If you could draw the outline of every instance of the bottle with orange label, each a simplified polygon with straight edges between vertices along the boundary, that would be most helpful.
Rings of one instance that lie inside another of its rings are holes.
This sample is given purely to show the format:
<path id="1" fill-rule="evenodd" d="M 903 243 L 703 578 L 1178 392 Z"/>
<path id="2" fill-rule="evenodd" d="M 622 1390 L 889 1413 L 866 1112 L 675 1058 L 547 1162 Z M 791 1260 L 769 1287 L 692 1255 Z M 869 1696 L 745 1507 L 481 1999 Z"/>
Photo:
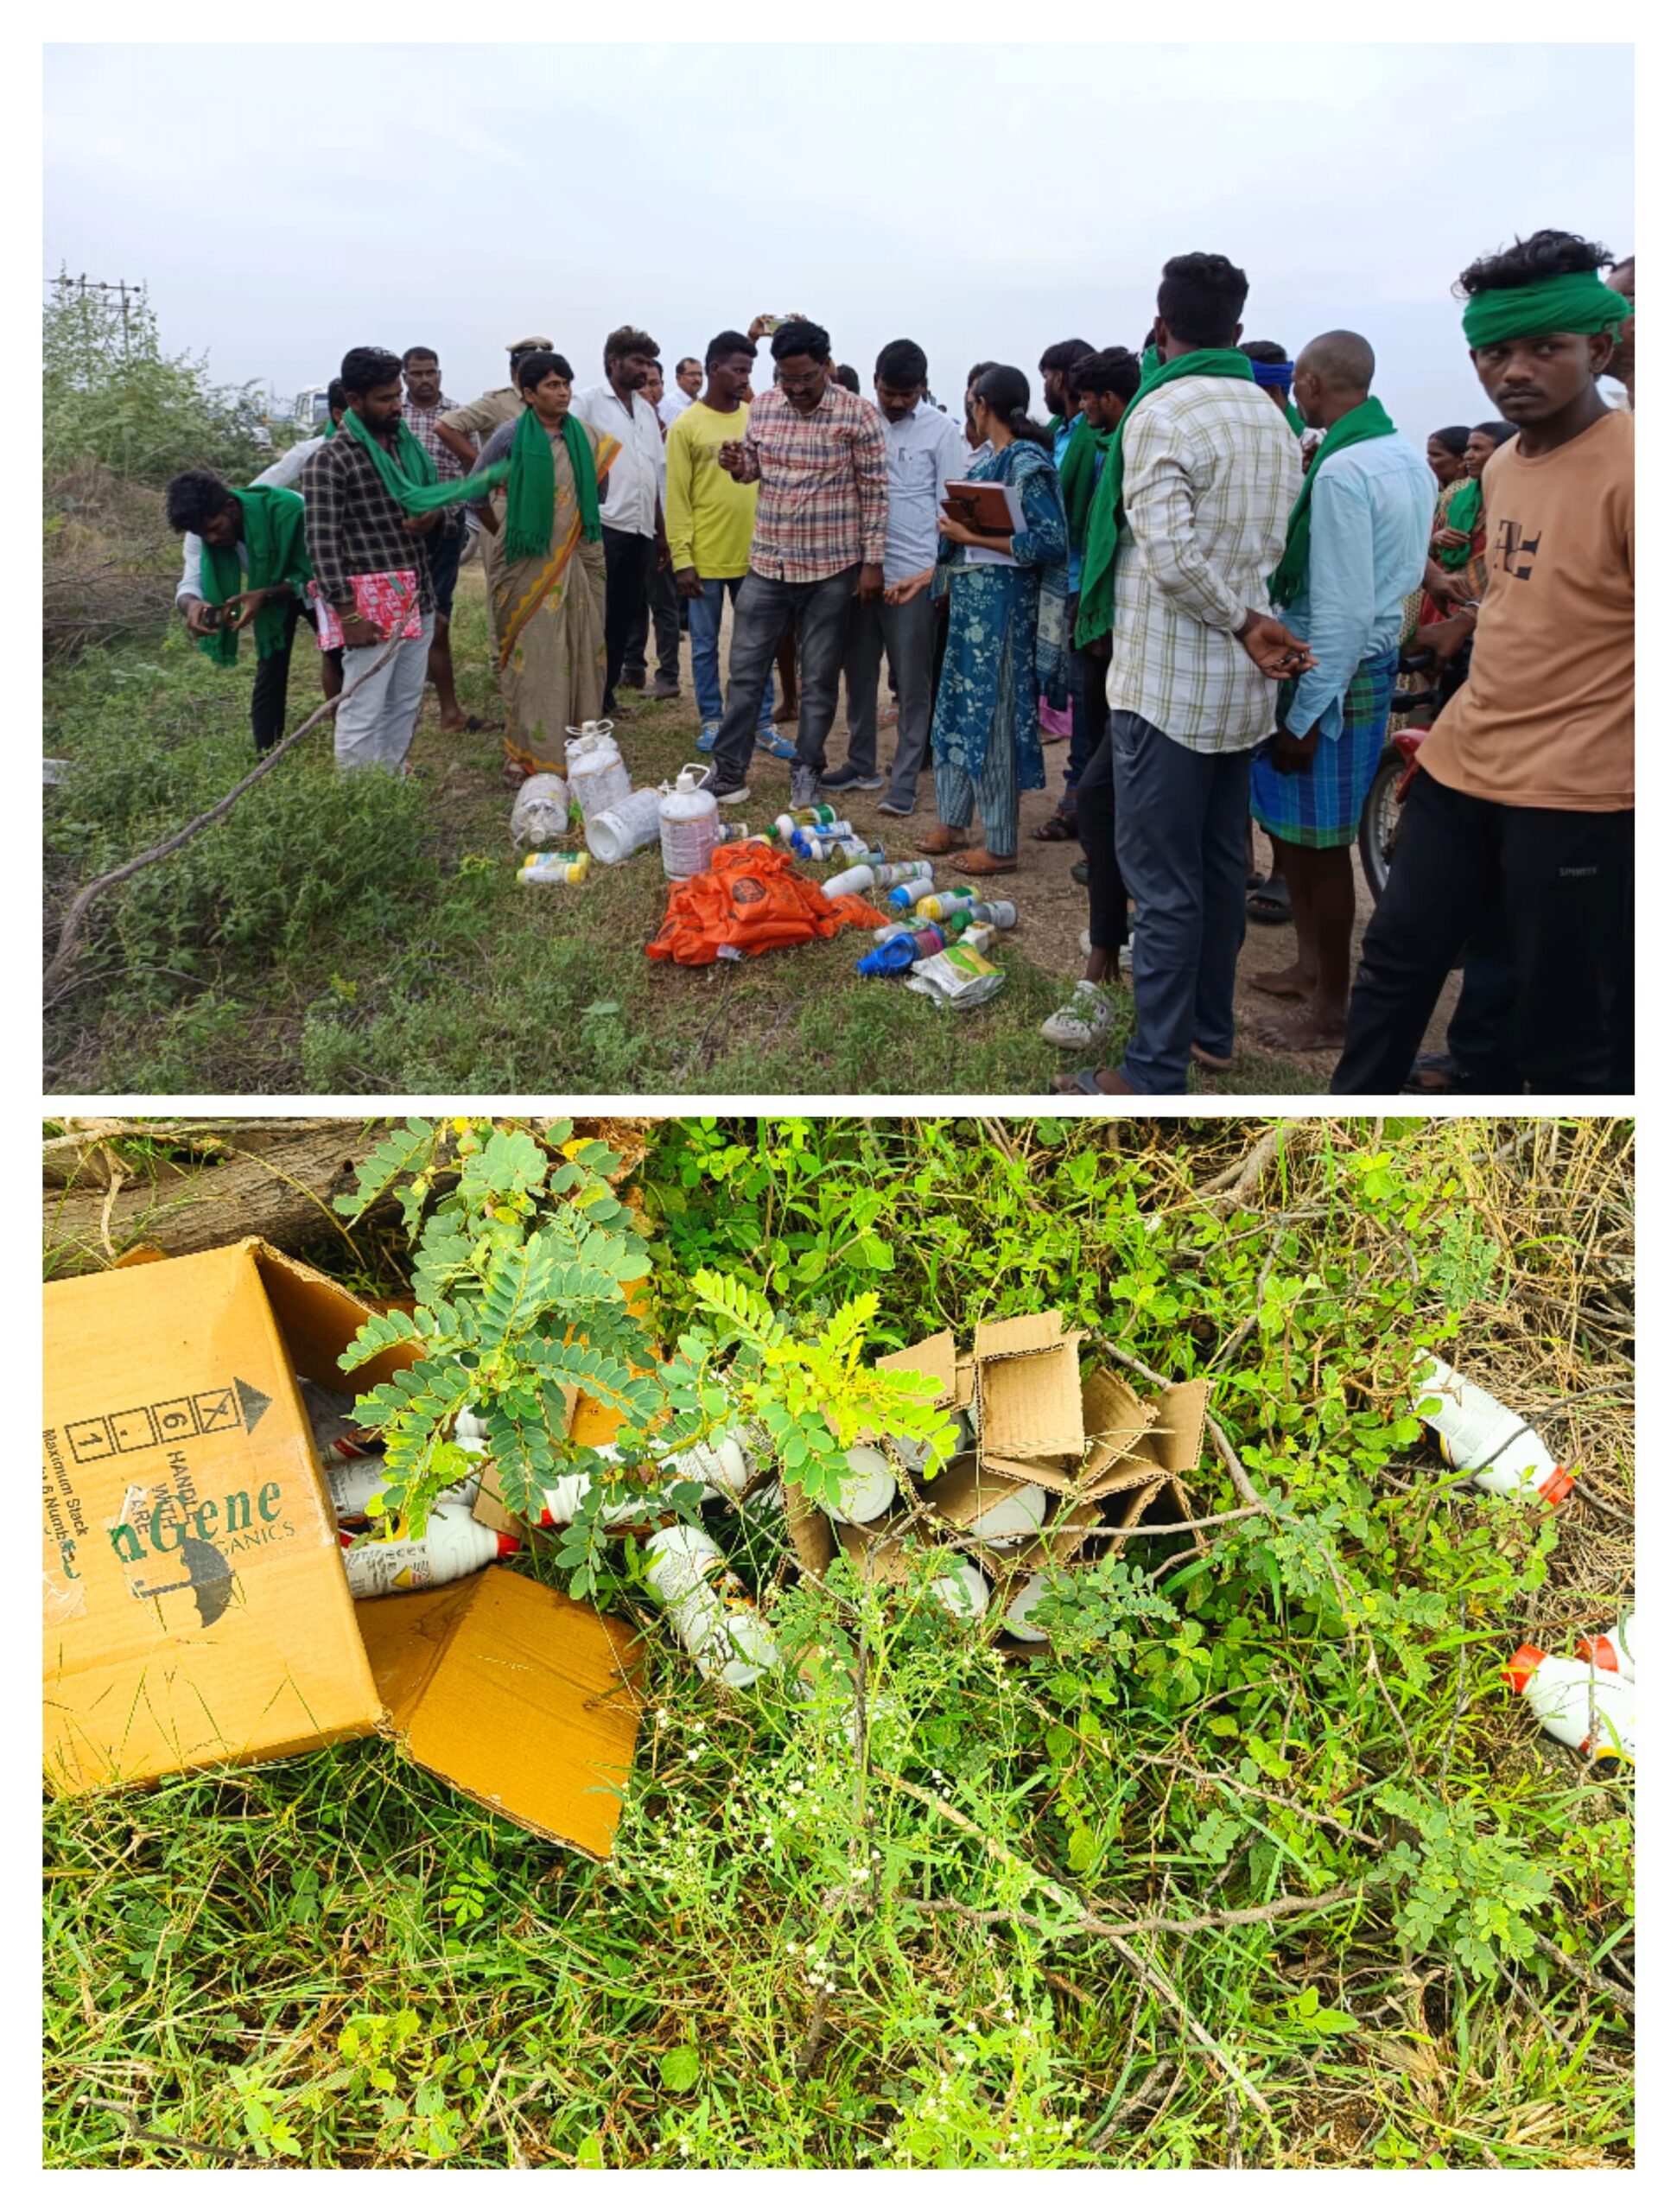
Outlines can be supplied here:
<path id="1" fill-rule="evenodd" d="M 1503 1678 L 1525 1700 L 1546 1732 L 1593 1760 L 1634 1760 L 1636 1726 L 1635 1685 L 1616 1674 L 1599 1672 L 1587 1662 L 1547 1654 L 1532 1645 L 1521 1645 L 1502 1673 Z"/>

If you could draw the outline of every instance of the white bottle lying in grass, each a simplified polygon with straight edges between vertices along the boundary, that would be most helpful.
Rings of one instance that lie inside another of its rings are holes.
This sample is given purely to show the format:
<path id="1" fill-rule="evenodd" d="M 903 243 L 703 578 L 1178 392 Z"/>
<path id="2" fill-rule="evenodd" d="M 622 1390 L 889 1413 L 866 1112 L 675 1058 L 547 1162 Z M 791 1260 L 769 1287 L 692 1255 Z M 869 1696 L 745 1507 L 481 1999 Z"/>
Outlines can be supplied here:
<path id="1" fill-rule="evenodd" d="M 897 1493 L 895 1479 L 888 1459 L 873 1446 L 857 1446 L 845 1452 L 849 1472 L 840 1483 L 835 1516 L 853 1525 L 862 1526 L 880 1519 L 894 1503 Z"/>
<path id="2" fill-rule="evenodd" d="M 1586 1662 L 1546 1654 L 1532 1645 L 1521 1645 L 1502 1672 L 1505 1681 L 1523 1697 L 1546 1732 L 1591 1759 L 1621 1758 L 1634 1761 L 1636 1724 L 1635 1684 L 1616 1675 L 1601 1673 Z"/>
<path id="3" fill-rule="evenodd" d="M 759 1610 L 715 1543 L 702 1532 L 683 1523 L 658 1530 L 645 1546 L 646 1580 L 664 1601 L 673 1629 L 704 1675 L 735 1687 L 746 1687 L 781 1663 L 780 1654 Z"/>
<path id="4" fill-rule="evenodd" d="M 680 1482 L 702 1484 L 702 1504 L 722 1495 L 740 1498 L 752 1478 L 754 1465 L 741 1434 L 729 1431 L 709 1442 L 702 1442 L 657 1462 Z M 540 1526 L 566 1526 L 573 1521 L 593 1484 L 589 1475 L 580 1473 L 559 1478 L 541 1492 Z M 648 1523 L 677 1510 L 667 1491 L 644 1491 L 627 1494 L 603 1508 L 602 1518 L 608 1528 Z M 615 1445 L 597 1446 L 600 1457 L 619 1463 L 621 1457 Z"/>
<path id="5" fill-rule="evenodd" d="M 1634 1611 L 1625 1617 L 1617 1628 L 1602 1634 L 1581 1638 L 1575 1648 L 1576 1659 L 1593 1665 L 1599 1674 L 1616 1675 L 1633 1686 L 1636 1681 L 1636 1617 Z"/>
<path id="6" fill-rule="evenodd" d="M 517 1537 L 495 1532 L 479 1522 L 461 1503 L 435 1504 L 429 1516 L 423 1537 L 388 1541 L 375 1539 L 353 1545 L 348 1530 L 340 1531 L 346 1570 L 353 1598 L 372 1598 L 414 1591 L 458 1580 L 499 1558 L 519 1551 Z"/>
<path id="7" fill-rule="evenodd" d="M 1040 1485 L 1028 1484 L 1000 1499 L 969 1524 L 969 1533 L 996 1547 L 1008 1548 L 1022 1542 L 1039 1533 L 1047 1512 L 1047 1493 Z"/>
<path id="8" fill-rule="evenodd" d="M 928 1586 L 930 1597 L 959 1618 L 975 1620 L 981 1618 L 988 1607 L 991 1588 L 984 1574 L 970 1561 L 960 1561 L 954 1573 L 937 1578 Z"/>
<path id="9" fill-rule="evenodd" d="M 1477 1486 L 1497 1493 L 1543 1497 L 1550 1504 L 1559 1504 L 1573 1487 L 1573 1478 L 1560 1468 L 1530 1424 L 1429 1351 L 1418 1354 L 1419 1374 L 1415 1391 L 1416 1403 L 1439 1401 L 1438 1410 L 1420 1414 L 1437 1437 L 1445 1459 L 1451 1467 L 1471 1474 Z"/>
<path id="10" fill-rule="evenodd" d="M 1027 1618 L 1044 1596 L 1045 1582 L 1042 1573 L 1035 1573 L 1020 1587 L 1006 1609 L 1004 1624 L 1008 1633 L 1024 1641 L 1042 1643 L 1049 1641 L 1046 1632 L 1030 1621 Z"/>

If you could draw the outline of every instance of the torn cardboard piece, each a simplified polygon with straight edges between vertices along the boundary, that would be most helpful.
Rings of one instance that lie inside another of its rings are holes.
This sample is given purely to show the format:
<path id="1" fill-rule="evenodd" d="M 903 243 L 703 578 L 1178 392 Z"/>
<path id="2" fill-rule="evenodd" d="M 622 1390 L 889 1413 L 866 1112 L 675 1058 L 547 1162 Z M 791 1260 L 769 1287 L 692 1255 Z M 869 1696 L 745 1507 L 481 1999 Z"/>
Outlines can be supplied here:
<path id="1" fill-rule="evenodd" d="M 311 1750 L 393 1726 L 369 1661 L 363 1618 L 406 1599 L 355 1607 L 344 1574 L 336 1518 L 317 1464 L 297 1375 L 335 1389 L 365 1390 L 412 1362 L 413 1349 L 393 1346 L 346 1378 L 336 1362 L 371 1311 L 340 1286 L 253 1239 L 215 1250 L 45 1287 L 45 1747 L 48 1783 L 60 1795 L 143 1783 L 206 1765 L 253 1762 Z M 592 1807 L 575 1836 L 559 1827 L 549 1785 L 530 1790 L 530 1714 L 489 1726 L 477 1699 L 472 1765 L 461 1786 L 541 1834 L 592 1850 L 600 1831 Z M 532 1694 L 537 1681 L 513 1610 L 470 1599 L 482 1575 L 416 1597 L 456 1597 L 481 1664 L 518 1669 Z M 592 1666 L 618 1669 L 615 1627 L 586 1612 L 567 1634 L 593 1646 Z M 428 1700 L 427 1739 L 439 1741 L 443 1704 Z M 564 1715 L 549 1706 L 538 1724 L 551 1729 Z M 445 1752 L 435 1770 L 454 1782 Z"/>

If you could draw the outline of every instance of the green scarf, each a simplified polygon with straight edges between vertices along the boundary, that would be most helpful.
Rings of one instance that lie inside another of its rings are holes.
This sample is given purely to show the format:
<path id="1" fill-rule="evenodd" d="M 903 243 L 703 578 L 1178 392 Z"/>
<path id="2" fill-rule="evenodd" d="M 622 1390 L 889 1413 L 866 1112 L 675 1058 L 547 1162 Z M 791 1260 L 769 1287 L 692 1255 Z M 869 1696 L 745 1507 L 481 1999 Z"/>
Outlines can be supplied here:
<path id="1" fill-rule="evenodd" d="M 1253 367 L 1248 357 L 1236 349 L 1199 349 L 1166 363 L 1151 346 L 1143 355 L 1143 380 L 1113 436 L 1088 519 L 1075 643 L 1081 649 L 1112 629 L 1115 566 L 1122 520 L 1122 432 L 1125 424 L 1152 392 L 1170 382 L 1191 376 L 1216 376 L 1254 382 Z"/>
<path id="2" fill-rule="evenodd" d="M 218 548 L 201 541 L 200 595 L 210 606 L 221 607 L 245 588 L 255 590 L 289 582 L 298 597 L 312 573 L 306 550 L 303 499 L 296 493 L 283 487 L 257 485 L 232 493 L 241 509 L 240 537 L 248 555 L 248 578 L 242 575 L 236 547 Z M 252 626 L 258 660 L 283 649 L 289 623 L 283 597 L 264 602 L 255 616 Z M 223 627 L 200 640 L 200 649 L 220 666 L 233 666 L 238 655 L 239 632 Z"/>
<path id="3" fill-rule="evenodd" d="M 1595 334 L 1613 330 L 1633 312 L 1629 302 L 1604 283 L 1596 270 L 1585 270 L 1553 276 L 1523 286 L 1496 289 L 1474 296 L 1466 302 L 1463 315 L 1464 334 L 1471 349 L 1545 332 Z"/>
<path id="4" fill-rule="evenodd" d="M 1314 480 L 1324 461 L 1332 454 L 1360 442 L 1396 435 L 1396 428 L 1381 402 L 1371 396 L 1338 420 L 1322 439 L 1305 473 L 1305 482 L 1290 513 L 1282 558 L 1268 585 L 1273 604 L 1284 608 L 1291 605 L 1305 585 L 1308 569 L 1311 529 L 1311 506 Z"/>
<path id="5" fill-rule="evenodd" d="M 369 453 L 386 493 L 410 516 L 426 515 L 461 501 L 479 502 L 487 491 L 505 480 L 510 463 L 503 461 L 468 478 L 440 482 L 434 461 L 403 420 L 397 419 L 396 452 L 368 431 L 358 413 L 352 409 L 344 415 L 342 429 Z"/>
<path id="6" fill-rule="evenodd" d="M 1071 550 L 1081 553 L 1085 541 L 1090 505 L 1097 483 L 1097 457 L 1108 453 L 1112 433 L 1095 431 L 1086 416 L 1080 416 L 1060 462 L 1060 476 Z"/>
<path id="7" fill-rule="evenodd" d="M 1471 539 L 1480 523 L 1483 512 L 1483 489 L 1478 478 L 1468 477 L 1452 489 L 1446 512 L 1447 527 L 1464 532 L 1469 542 L 1462 546 L 1439 549 L 1435 556 L 1439 565 L 1450 572 L 1465 568 L 1471 556 Z"/>
<path id="8" fill-rule="evenodd" d="M 548 552 L 552 537 L 556 492 L 553 451 L 549 434 L 532 406 L 526 404 L 514 434 L 510 460 L 504 547 L 508 561 L 543 556 Z M 600 542 L 601 531 L 594 455 L 586 431 L 575 414 L 568 412 L 562 429 L 575 480 L 584 540 Z"/>

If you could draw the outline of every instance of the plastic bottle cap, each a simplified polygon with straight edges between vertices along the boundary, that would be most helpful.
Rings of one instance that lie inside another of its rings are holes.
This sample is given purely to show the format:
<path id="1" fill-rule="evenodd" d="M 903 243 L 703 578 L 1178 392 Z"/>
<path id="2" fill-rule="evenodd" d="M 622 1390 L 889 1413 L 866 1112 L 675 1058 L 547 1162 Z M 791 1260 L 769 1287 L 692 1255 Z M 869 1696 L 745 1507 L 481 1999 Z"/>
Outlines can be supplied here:
<path id="1" fill-rule="evenodd" d="M 508 1532 L 497 1532 L 497 1543 L 498 1555 L 505 1556 L 518 1553 L 521 1548 L 521 1543 L 518 1537 Z"/>
<path id="2" fill-rule="evenodd" d="M 1516 1650 L 1508 1665 L 1501 1670 L 1503 1679 L 1516 1694 L 1523 1694 L 1534 1673 L 1549 1655 L 1536 1647 L 1523 1643 Z"/>
<path id="3" fill-rule="evenodd" d="M 1558 1506 L 1567 1497 L 1575 1483 L 1575 1478 L 1565 1470 L 1559 1468 L 1540 1485 L 1540 1494 L 1549 1504 Z"/>
<path id="4" fill-rule="evenodd" d="M 1604 1635 L 1581 1637 L 1575 1647 L 1574 1656 L 1579 1661 L 1593 1666 L 1598 1671 L 1617 1674 L 1621 1672 L 1617 1656 L 1609 1637 Z"/>

